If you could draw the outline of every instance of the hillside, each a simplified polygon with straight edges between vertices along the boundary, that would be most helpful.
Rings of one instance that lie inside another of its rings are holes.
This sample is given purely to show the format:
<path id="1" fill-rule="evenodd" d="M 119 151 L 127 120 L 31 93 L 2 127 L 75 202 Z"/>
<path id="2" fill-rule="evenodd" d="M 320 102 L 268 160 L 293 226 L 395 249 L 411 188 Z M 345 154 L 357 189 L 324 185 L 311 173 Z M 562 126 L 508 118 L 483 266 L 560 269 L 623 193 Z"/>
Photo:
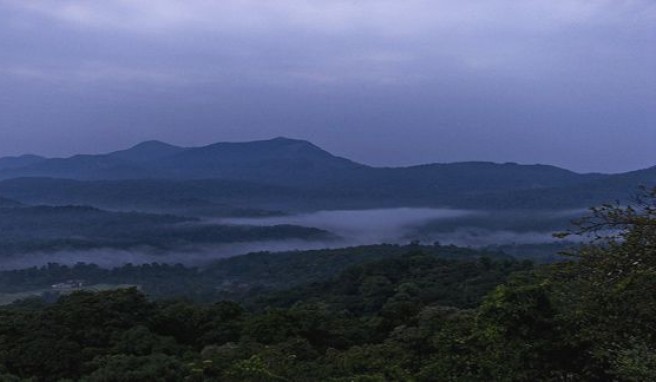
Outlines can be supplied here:
<path id="1" fill-rule="evenodd" d="M 0 166 L 0 178 L 5 179 L 23 177 L 45 177 L 84 180 L 157 178 L 166 179 L 216 179 L 247 180 L 273 184 L 305 184 L 332 176 L 341 176 L 350 171 L 354 171 L 366 167 L 345 159 L 336 157 L 308 142 L 284 138 L 277 138 L 272 140 L 238 143 L 218 143 L 201 147 L 183 148 L 156 141 L 143 142 L 129 149 L 101 155 L 78 155 L 67 158 L 44 159 L 35 163 L 28 162 L 23 165 L 4 169 Z"/>
<path id="2" fill-rule="evenodd" d="M 179 261 L 184 260 L 184 252 L 208 246 L 229 243 L 257 241 L 294 239 L 299 240 L 321 239 L 328 240 L 332 237 L 329 233 L 315 228 L 286 225 L 260 227 L 241 225 L 228 225 L 204 223 L 194 218 L 157 214 L 114 212 L 106 211 L 91 207 L 77 206 L 26 206 L 18 208 L 0 208 L 0 257 L 29 260 L 29 255 L 52 255 L 52 261 L 56 261 L 58 252 L 85 251 L 102 249 L 121 250 L 131 250 L 137 252 L 146 252 L 155 255 L 172 251 L 180 251 Z M 102 257 L 103 253 L 97 252 L 94 257 Z M 117 259 L 118 264 L 126 261 Z"/>
<path id="3" fill-rule="evenodd" d="M 164 211 L 218 216 L 225 215 L 235 216 L 268 214 L 272 212 L 257 208 L 276 202 L 298 200 L 303 197 L 303 192 L 288 187 L 264 185 L 258 183 L 224 180 L 190 180 L 186 181 L 172 180 L 144 179 L 104 181 L 84 181 L 65 179 L 43 178 L 19 178 L 0 181 L 0 195 L 16 198 L 26 203 L 58 205 L 79 204 L 119 210 Z"/>
<path id="4" fill-rule="evenodd" d="M 468 162 L 392 168 L 371 167 L 335 156 L 307 141 L 284 138 L 235 143 L 218 143 L 206 146 L 184 148 L 156 141 L 145 142 L 128 149 L 101 155 L 78 155 L 68 158 L 47 159 L 39 158 L 26 159 L 22 165 L 10 158 L 0 159 L 0 163 L 15 163 L 0 168 L 0 195 L 29 203 L 68 204 L 89 204 L 105 208 L 198 212 L 205 209 L 219 215 L 230 215 L 233 208 L 259 211 L 380 208 L 385 207 L 416 206 L 488 209 L 535 209 L 582 208 L 624 196 L 639 185 L 653 185 L 656 181 L 656 168 L 612 175 L 598 174 L 581 174 L 549 165 L 523 165 L 511 163 Z"/>
<path id="5" fill-rule="evenodd" d="M 29 166 L 42 161 L 46 159 L 46 158 L 40 156 L 32 155 L 24 155 L 16 157 L 8 157 L 0 158 L 0 171 L 3 170 L 19 168 Z"/>
<path id="6" fill-rule="evenodd" d="M 263 290 L 269 292 L 294 288 L 300 285 L 328 281 L 348 268 L 365 263 L 401 256 L 410 252 L 421 252 L 429 256 L 447 260 L 476 261 L 483 256 L 500 260 L 513 260 L 502 253 L 447 246 L 435 246 L 379 244 L 366 246 L 305 251 L 269 252 L 258 252 L 212 261 L 201 268 L 185 267 L 179 264 L 154 263 L 139 265 L 129 264 L 113 268 L 103 268 L 97 265 L 78 263 L 72 266 L 53 263 L 37 268 L 0 271 L 0 292 L 12 293 L 43 289 L 63 280 L 77 279 L 94 284 L 127 284 L 140 285 L 143 291 L 153 298 L 163 299 L 182 296 L 200 301 L 212 301 L 225 298 L 245 300 L 258 299 Z"/>
<path id="7" fill-rule="evenodd" d="M 168 144 L 160 141 L 153 140 L 140 143 L 128 149 L 114 152 L 105 155 L 108 157 L 129 162 L 140 163 L 145 163 L 154 161 L 174 155 L 186 150 L 184 148 Z"/>
<path id="8" fill-rule="evenodd" d="M 1 197 L 0 198 L 0 208 L 8 208 L 21 206 L 21 203 L 18 202 L 7 198 Z"/>
<path id="9" fill-rule="evenodd" d="M 198 148 L 189 149 L 153 164 L 156 169 L 167 172 L 170 177 L 188 179 L 224 179 L 250 181 L 279 185 L 297 185 L 328 184 L 335 178 L 349 177 L 366 170 L 366 166 L 333 155 L 306 141 L 283 138 L 276 138 L 271 140 L 240 143 L 218 143 Z"/>

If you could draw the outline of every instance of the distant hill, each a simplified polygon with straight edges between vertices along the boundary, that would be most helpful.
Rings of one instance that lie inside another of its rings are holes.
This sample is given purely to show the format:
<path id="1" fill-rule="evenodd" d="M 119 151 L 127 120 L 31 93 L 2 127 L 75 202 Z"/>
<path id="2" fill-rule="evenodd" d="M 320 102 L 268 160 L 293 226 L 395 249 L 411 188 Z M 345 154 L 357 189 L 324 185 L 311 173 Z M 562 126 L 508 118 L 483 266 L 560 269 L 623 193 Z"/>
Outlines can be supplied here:
<path id="1" fill-rule="evenodd" d="M 349 177 L 368 167 L 333 155 L 306 141 L 283 138 L 277 138 L 272 140 L 240 143 L 219 143 L 203 147 L 188 149 L 153 163 L 153 167 L 160 172 L 167 172 L 170 177 L 181 179 L 225 179 L 249 181 L 280 185 L 301 185 L 330 183 L 331 179 Z"/>
<path id="2" fill-rule="evenodd" d="M 46 160 L 46 158 L 40 156 L 32 155 L 24 155 L 16 157 L 6 157 L 0 158 L 0 171 L 4 170 L 13 169 L 29 166 L 40 162 Z"/>
<path id="3" fill-rule="evenodd" d="M 168 179 L 222 179 L 255 181 L 272 184 L 308 184 L 316 182 L 325 182 L 328 178 L 350 176 L 353 172 L 367 167 L 345 159 L 337 157 L 306 141 L 283 138 L 277 138 L 272 140 L 238 143 L 218 143 L 203 147 L 185 148 L 170 145 L 156 141 L 144 142 L 129 149 L 101 155 L 78 155 L 68 158 L 47 159 L 9 168 L 0 168 L 0 179 L 6 179 L 22 177 L 44 177 L 83 180 L 106 180 L 151 178 Z"/>
<path id="4" fill-rule="evenodd" d="M 42 203 L 80 203 L 111 207 L 141 208 L 148 204 L 156 208 L 185 208 L 192 204 L 199 208 L 224 205 L 258 209 L 307 209 L 366 208 L 404 206 L 443 206 L 461 208 L 572 208 L 583 207 L 631 193 L 640 184 L 649 186 L 656 184 L 656 167 L 617 175 L 581 174 L 550 165 L 523 165 L 511 163 L 469 162 L 386 168 L 368 166 L 335 156 L 307 141 L 285 138 L 276 138 L 269 140 L 234 143 L 218 143 L 201 147 L 184 148 L 157 141 L 144 142 L 128 149 L 100 155 L 78 155 L 68 158 L 47 159 L 38 157 L 0 158 L 0 194 L 20 201 Z"/>
<path id="5" fill-rule="evenodd" d="M 154 161 L 174 155 L 186 150 L 184 148 L 168 144 L 160 141 L 153 140 L 140 143 L 128 149 L 114 152 L 106 155 L 108 157 L 128 162 L 141 163 L 146 163 Z"/>
<path id="6" fill-rule="evenodd" d="M 13 200 L 2 197 L 0 197 L 0 208 L 10 208 L 17 207 L 22 205 L 21 203 Z"/>
<path id="7" fill-rule="evenodd" d="M 145 168 L 131 162 L 113 158 L 106 155 L 77 155 L 69 158 L 61 158 L 49 159 L 32 164 L 27 166 L 0 171 L 0 177 L 6 179 L 20 177 L 46 177 L 70 179 L 86 179 L 90 180 L 113 179 L 123 179 L 151 177 L 155 174 Z"/>
<path id="8" fill-rule="evenodd" d="M 266 215 L 268 210 L 277 210 L 283 201 L 298 202 L 306 196 L 303 192 L 292 188 L 237 181 L 219 180 L 164 180 L 152 179 L 89 181 L 47 178 L 17 178 L 0 182 L 0 194 L 18 199 L 26 203 L 33 204 L 65 205 L 74 204 L 90 205 L 117 210 L 163 211 L 172 212 L 190 212 L 195 215 L 201 214 L 238 216 L 249 215 Z"/>
<path id="9" fill-rule="evenodd" d="M 23 177 L 43 177 L 82 180 L 168 179 L 180 180 L 199 179 L 216 179 L 253 182 L 272 185 L 321 187 L 341 190 L 359 187 L 369 187 L 376 188 L 363 190 L 368 194 L 372 192 L 393 193 L 414 188 L 421 193 L 474 191 L 538 188 L 577 183 L 589 179 L 592 175 L 582 175 L 552 166 L 538 165 L 497 164 L 486 162 L 470 162 L 447 164 L 434 164 L 397 168 L 377 168 L 364 165 L 333 155 L 309 142 L 281 137 L 270 140 L 234 143 L 218 143 L 201 147 L 184 148 L 157 141 L 144 142 L 128 149 L 101 155 L 78 155 L 68 158 L 28 160 L 22 166 L 15 162 L 11 168 L 0 168 L 0 180 Z"/>
<path id="10" fill-rule="evenodd" d="M 228 225 L 201 222 L 197 219 L 166 214 L 152 214 L 132 212 L 112 212 L 86 206 L 26 206 L 22 208 L 0 208 L 0 260 L 4 257 L 32 253 L 51 253 L 59 251 L 80 251 L 98 249 L 136 250 L 157 254 L 169 251 L 183 251 L 207 249 L 208 245 L 261 241 L 290 240 L 330 240 L 336 238 L 328 232 L 314 228 L 289 225 L 262 226 Z"/>

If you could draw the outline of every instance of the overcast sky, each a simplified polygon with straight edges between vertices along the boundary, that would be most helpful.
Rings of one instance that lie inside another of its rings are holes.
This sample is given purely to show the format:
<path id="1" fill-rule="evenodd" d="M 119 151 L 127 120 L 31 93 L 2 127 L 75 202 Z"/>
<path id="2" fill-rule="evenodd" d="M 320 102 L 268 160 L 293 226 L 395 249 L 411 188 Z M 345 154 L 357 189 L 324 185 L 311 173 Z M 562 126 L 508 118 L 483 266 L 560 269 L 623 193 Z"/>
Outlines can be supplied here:
<path id="1" fill-rule="evenodd" d="M 30 153 L 54 156 L 111 151 L 153 138 L 181 145 L 202 145 L 220 141 L 240 141 L 285 136 L 310 140 L 333 153 L 372 165 L 395 165 L 472 160 L 553 164 L 580 171 L 617 172 L 656 165 L 656 1 L 652 0 L 259 0 L 43 0 L 0 0 L 0 156 Z"/>

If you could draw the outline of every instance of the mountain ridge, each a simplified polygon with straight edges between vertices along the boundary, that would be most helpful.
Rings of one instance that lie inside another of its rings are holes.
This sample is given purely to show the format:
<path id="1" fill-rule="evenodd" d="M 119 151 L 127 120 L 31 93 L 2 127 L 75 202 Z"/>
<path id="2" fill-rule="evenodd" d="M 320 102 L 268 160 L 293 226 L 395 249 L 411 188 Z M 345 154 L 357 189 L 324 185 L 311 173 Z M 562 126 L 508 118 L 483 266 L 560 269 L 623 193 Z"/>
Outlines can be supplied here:
<path id="1" fill-rule="evenodd" d="M 540 204 L 570 208 L 588 206 L 593 202 L 602 202 L 621 194 L 626 195 L 638 186 L 656 184 L 656 167 L 618 174 L 579 173 L 551 165 L 504 163 L 476 161 L 448 163 L 433 163 L 402 167 L 375 167 L 362 164 L 332 154 L 308 141 L 279 137 L 274 139 L 245 142 L 221 142 L 198 147 L 181 147 L 158 141 L 146 141 L 126 149 L 98 155 L 78 155 L 66 158 L 42 159 L 22 167 L 0 168 L 0 194 L 22 202 L 78 201 L 66 195 L 79 195 L 86 202 L 101 200 L 120 202 L 116 195 L 122 195 L 130 203 L 142 203 L 163 193 L 176 200 L 196 200 L 209 205 L 220 203 L 274 210 L 290 208 L 315 209 L 392 207 L 397 206 L 437 206 L 463 208 L 493 206 L 539 208 Z M 34 180 L 18 182 L 10 180 L 29 178 Z M 52 179 L 78 181 L 72 184 Z"/>
<path id="2" fill-rule="evenodd" d="M 4 157 L 0 158 L 0 171 L 2 170 L 22 167 L 42 161 L 48 159 L 41 156 L 30 154 L 25 154 L 18 156 L 12 156 Z"/>
<path id="3" fill-rule="evenodd" d="M 279 136 L 275 138 L 249 141 L 233 141 L 217 142 L 205 145 L 185 147 L 172 144 L 156 139 L 148 140 L 137 143 L 127 148 L 104 153 L 90 154 L 76 154 L 65 157 L 48 157 L 30 154 L 0 157 L 0 177 L 7 179 L 1 172 L 8 167 L 28 167 L 36 162 L 44 161 L 53 161 L 72 160 L 76 158 L 93 157 L 105 157 L 119 159 L 130 159 L 131 155 L 124 155 L 135 152 L 156 154 L 148 160 L 156 160 L 160 156 L 175 155 L 190 150 L 208 150 L 216 148 L 247 146 L 255 147 L 259 145 L 289 145 L 294 144 L 307 147 L 339 159 L 364 167 L 378 169 L 406 169 L 445 166 L 457 167 L 478 166 L 496 166 L 511 167 L 515 166 L 534 169 L 543 168 L 556 169 L 573 174 L 602 176 L 609 175 L 619 175 L 656 169 L 656 165 L 644 168 L 617 173 L 591 172 L 575 171 L 567 168 L 545 163 L 529 163 L 501 162 L 477 160 L 448 162 L 433 162 L 394 166 L 375 166 L 362 163 L 343 157 L 337 156 L 307 140 Z"/>
<path id="4" fill-rule="evenodd" d="M 113 158 L 138 162 L 146 162 L 163 158 L 164 157 L 178 153 L 185 150 L 185 148 L 156 140 L 149 140 L 137 144 L 127 149 L 112 152 L 104 155 Z"/>
<path id="5" fill-rule="evenodd" d="M 174 155 L 189 150 L 196 150 L 200 149 L 205 150 L 222 147 L 237 146 L 254 146 L 266 144 L 284 144 L 288 145 L 292 144 L 301 145 L 311 148 L 329 155 L 335 158 L 340 158 L 363 167 L 382 169 L 400 169 L 415 168 L 429 166 L 462 166 L 485 165 L 510 166 L 533 167 L 533 168 L 544 167 L 555 168 L 572 173 L 584 175 L 588 174 L 607 175 L 614 175 L 596 172 L 579 172 L 553 165 L 540 163 L 529 164 L 510 162 L 501 162 L 474 160 L 470 161 L 442 162 L 436 162 L 422 163 L 410 165 L 388 166 L 373 166 L 354 161 L 350 159 L 334 155 L 311 142 L 306 140 L 284 137 L 280 137 L 262 140 L 231 142 L 233 141 L 217 142 L 205 145 L 186 147 L 175 145 L 159 140 L 148 140 L 140 142 L 127 148 L 106 153 L 92 154 L 77 154 L 66 157 L 60 157 L 50 158 L 42 156 L 30 154 L 15 156 L 0 157 L 0 172 L 3 168 L 2 162 L 19 159 L 28 161 L 45 160 L 59 160 L 72 159 L 78 157 L 101 157 L 122 158 L 124 153 L 145 149 L 146 151 L 154 148 L 170 150 L 170 153 Z M 633 171 L 640 171 L 646 169 L 639 169 Z"/>

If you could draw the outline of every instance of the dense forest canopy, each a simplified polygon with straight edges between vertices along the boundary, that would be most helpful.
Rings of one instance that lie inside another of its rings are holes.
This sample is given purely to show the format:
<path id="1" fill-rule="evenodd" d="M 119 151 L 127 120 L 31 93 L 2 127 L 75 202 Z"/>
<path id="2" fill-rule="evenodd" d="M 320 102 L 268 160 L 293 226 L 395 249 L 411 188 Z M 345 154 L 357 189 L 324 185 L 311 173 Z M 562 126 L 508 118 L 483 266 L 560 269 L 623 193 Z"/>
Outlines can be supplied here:
<path id="1" fill-rule="evenodd" d="M 656 128 L 656 0 L 473 0 L 157 0 L 0 1 L 0 382 L 576 382 L 656 382 L 656 187 Z"/>
<path id="2" fill-rule="evenodd" d="M 5 380 L 67 381 L 181 381 L 484 381 L 647 381 L 656 379 L 656 301 L 652 292 L 656 286 L 656 190 L 629 206 L 606 205 L 593 209 L 590 216 L 582 220 L 574 234 L 591 234 L 591 243 L 569 254 L 575 259 L 542 266 L 496 257 L 449 258 L 409 248 L 403 253 L 346 267 L 333 277 L 267 293 L 239 296 L 235 300 L 201 304 L 179 299 L 152 301 L 136 288 L 94 293 L 77 291 L 50 304 L 40 299 L 22 300 L 0 310 L 0 372 Z"/>

